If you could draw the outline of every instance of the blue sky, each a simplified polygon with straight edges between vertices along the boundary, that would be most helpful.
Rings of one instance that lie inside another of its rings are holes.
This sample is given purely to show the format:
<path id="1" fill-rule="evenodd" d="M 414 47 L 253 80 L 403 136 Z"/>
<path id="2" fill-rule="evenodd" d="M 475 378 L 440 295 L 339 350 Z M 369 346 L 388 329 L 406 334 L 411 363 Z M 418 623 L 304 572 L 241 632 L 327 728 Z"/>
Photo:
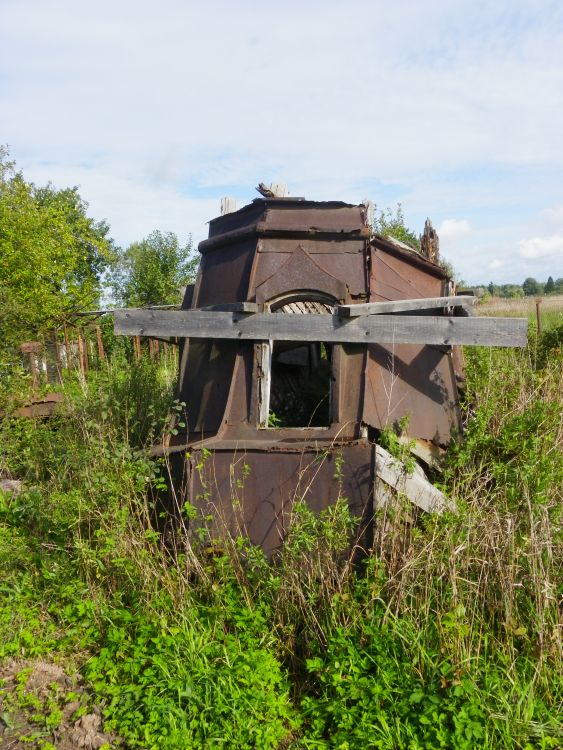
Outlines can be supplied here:
<path id="1" fill-rule="evenodd" d="M 526 277 L 563 276 L 563 4 L 559 2 L 453 0 L 316 2 L 288 0 L 284 3 L 161 0 L 157 2 L 109 0 L 0 0 L 0 136 L 28 179 L 61 187 L 78 184 L 93 216 L 107 219 L 117 242 L 125 245 L 157 228 L 199 241 L 207 235 L 206 222 L 218 214 L 221 196 L 236 196 L 239 207 L 253 198 L 257 182 L 286 181 L 292 194 L 314 199 L 372 200 L 382 209 L 401 201 L 408 225 L 420 232 L 428 215 L 440 232 L 442 252 L 467 282 L 520 282 Z"/>

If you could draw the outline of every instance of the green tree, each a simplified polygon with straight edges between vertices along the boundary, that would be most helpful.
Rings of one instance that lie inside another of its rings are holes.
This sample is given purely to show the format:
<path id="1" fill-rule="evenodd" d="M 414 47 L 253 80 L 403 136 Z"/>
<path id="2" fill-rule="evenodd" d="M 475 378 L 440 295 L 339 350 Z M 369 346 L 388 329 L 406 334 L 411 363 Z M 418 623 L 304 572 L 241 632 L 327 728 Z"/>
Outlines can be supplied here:
<path id="1" fill-rule="evenodd" d="M 532 296 L 537 295 L 542 293 L 542 287 L 536 279 L 532 277 L 527 277 L 522 285 L 522 288 L 525 296 Z"/>
<path id="2" fill-rule="evenodd" d="M 504 284 L 497 288 L 497 294 L 502 298 L 520 298 L 524 296 L 524 294 L 522 286 L 515 284 Z"/>
<path id="3" fill-rule="evenodd" d="M 10 159 L 6 148 L 0 148 L 0 327 L 2 331 L 2 346 L 13 347 L 26 338 L 35 338 L 71 319 L 75 312 L 98 305 L 101 274 L 112 258 L 112 244 L 108 237 L 108 226 L 103 222 L 97 222 L 87 216 L 87 203 L 83 201 L 76 187 L 58 191 L 51 185 L 40 188 L 26 181 Z"/>
<path id="4" fill-rule="evenodd" d="M 175 304 L 181 302 L 181 288 L 194 279 L 197 270 L 198 258 L 194 256 L 191 237 L 185 245 L 181 245 L 176 235 L 170 232 L 166 233 L 155 231 L 140 242 L 132 243 L 121 255 L 112 276 L 111 284 L 117 301 L 125 306 L 138 307 L 153 305 Z"/>
<path id="5" fill-rule="evenodd" d="M 547 281 L 544 287 L 544 293 L 546 294 L 550 294 L 554 293 L 555 289 L 555 283 L 552 277 L 553 276 L 549 276 Z"/>
<path id="6" fill-rule="evenodd" d="M 374 232 L 382 236 L 390 236 L 403 242 L 418 250 L 420 249 L 420 241 L 416 233 L 407 227 L 405 223 L 404 215 L 401 204 L 397 203 L 395 211 L 388 207 L 385 212 L 380 210 L 375 209 L 373 226 Z"/>

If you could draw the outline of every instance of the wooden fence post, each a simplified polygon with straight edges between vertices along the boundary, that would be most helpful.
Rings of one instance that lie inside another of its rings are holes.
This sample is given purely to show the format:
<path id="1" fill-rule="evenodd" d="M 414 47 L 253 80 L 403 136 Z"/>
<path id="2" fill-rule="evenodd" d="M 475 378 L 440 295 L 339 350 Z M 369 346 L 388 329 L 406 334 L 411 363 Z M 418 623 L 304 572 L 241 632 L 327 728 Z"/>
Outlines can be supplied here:
<path id="1" fill-rule="evenodd" d="M 100 362 L 105 361 L 106 357 L 104 348 L 102 334 L 100 325 L 95 326 L 97 342 L 98 350 L 98 355 Z"/>
<path id="2" fill-rule="evenodd" d="M 65 360 L 66 369 L 70 369 L 71 355 L 71 350 L 69 336 L 67 327 L 66 322 L 63 326 L 64 341 L 65 351 L 65 356 L 66 362 Z"/>
<path id="3" fill-rule="evenodd" d="M 88 370 L 88 357 L 87 348 L 83 337 L 79 332 L 77 342 L 78 340 L 79 366 L 81 375 L 84 379 Z"/>
<path id="4" fill-rule="evenodd" d="M 31 388 L 33 393 L 35 393 L 39 386 L 39 371 L 37 365 L 37 361 L 42 349 L 40 342 L 23 342 L 20 347 L 22 354 L 27 355 L 27 359 L 29 364 L 29 368 L 32 378 Z"/>

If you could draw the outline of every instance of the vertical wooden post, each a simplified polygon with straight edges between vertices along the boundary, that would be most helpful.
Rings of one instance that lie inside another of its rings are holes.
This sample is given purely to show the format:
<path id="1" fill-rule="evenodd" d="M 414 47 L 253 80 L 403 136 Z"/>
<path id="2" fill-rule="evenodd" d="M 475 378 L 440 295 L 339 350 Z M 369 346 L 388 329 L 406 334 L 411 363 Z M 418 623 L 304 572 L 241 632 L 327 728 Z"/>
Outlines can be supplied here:
<path id="1" fill-rule="evenodd" d="M 66 322 L 63 326 L 64 339 L 65 351 L 65 360 L 66 360 L 65 364 L 67 369 L 70 369 L 71 351 L 70 346 L 70 342 Z"/>
<path id="2" fill-rule="evenodd" d="M 79 332 L 77 340 L 78 342 L 79 366 L 81 375 L 84 379 L 88 368 L 87 353 L 84 340 L 81 334 Z"/>
<path id="3" fill-rule="evenodd" d="M 62 382 L 60 362 L 57 337 L 56 331 L 51 331 L 46 338 L 44 349 L 46 360 L 46 377 L 48 383 L 58 382 Z"/>
<path id="4" fill-rule="evenodd" d="M 40 384 L 40 372 L 38 366 L 42 351 L 42 346 L 40 342 L 25 342 L 20 345 L 20 350 L 27 359 L 28 369 L 32 377 L 31 387 L 33 395 L 35 394 Z"/>
<path id="5" fill-rule="evenodd" d="M 60 353 L 60 345 L 58 340 L 57 331 L 53 332 L 53 342 L 55 358 L 56 365 L 59 373 L 59 378 L 62 369 L 62 365 Z"/>
<path id="6" fill-rule="evenodd" d="M 141 356 L 141 347 L 140 336 L 134 336 L 133 338 L 134 350 L 135 360 L 139 360 Z"/>
<path id="7" fill-rule="evenodd" d="M 541 333 L 541 325 L 540 306 L 542 301 L 541 298 L 537 298 L 535 302 L 536 308 L 537 331 L 538 335 L 542 334 Z"/>
<path id="8" fill-rule="evenodd" d="M 103 344 L 103 340 L 100 325 L 95 326 L 97 342 L 98 350 L 98 355 L 100 362 L 104 362 L 106 358 Z"/>
<path id="9" fill-rule="evenodd" d="M 154 360 L 158 357 L 159 351 L 159 342 L 157 339 L 149 338 L 149 350 L 150 358 Z"/>
<path id="10" fill-rule="evenodd" d="M 39 384 L 39 374 L 37 364 L 37 356 L 35 352 L 30 352 L 29 357 L 30 368 L 32 376 L 32 390 L 34 393 L 37 391 Z"/>

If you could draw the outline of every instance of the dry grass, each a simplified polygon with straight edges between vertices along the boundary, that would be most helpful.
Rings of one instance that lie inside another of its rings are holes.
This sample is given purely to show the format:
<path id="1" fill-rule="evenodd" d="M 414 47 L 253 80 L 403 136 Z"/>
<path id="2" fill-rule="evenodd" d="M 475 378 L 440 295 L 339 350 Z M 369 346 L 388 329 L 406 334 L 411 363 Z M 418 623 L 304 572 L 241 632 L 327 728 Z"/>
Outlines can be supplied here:
<path id="1" fill-rule="evenodd" d="M 541 315 L 547 314 L 551 315 L 559 313 L 563 315 L 563 295 L 553 295 L 537 297 L 533 296 L 511 299 L 495 297 L 490 297 L 485 301 L 477 305 L 476 310 L 477 314 L 491 316 L 495 315 L 502 316 L 527 317 L 536 314 L 536 303 L 539 301 Z"/>

